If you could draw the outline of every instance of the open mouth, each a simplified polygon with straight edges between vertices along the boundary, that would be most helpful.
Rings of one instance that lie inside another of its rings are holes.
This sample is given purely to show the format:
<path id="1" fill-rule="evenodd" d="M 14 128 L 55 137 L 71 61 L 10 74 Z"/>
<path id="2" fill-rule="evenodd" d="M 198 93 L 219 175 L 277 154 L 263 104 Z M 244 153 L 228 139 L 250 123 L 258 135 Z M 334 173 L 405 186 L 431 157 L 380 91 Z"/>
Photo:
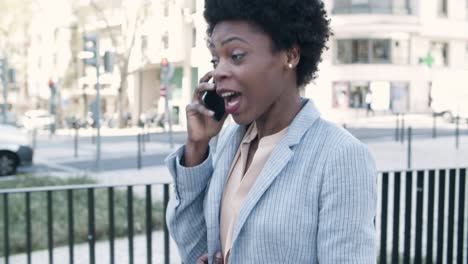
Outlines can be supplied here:
<path id="1" fill-rule="evenodd" d="M 238 110 L 240 106 L 241 93 L 237 92 L 225 92 L 221 94 L 221 97 L 224 98 L 225 102 L 225 111 L 232 114 Z"/>

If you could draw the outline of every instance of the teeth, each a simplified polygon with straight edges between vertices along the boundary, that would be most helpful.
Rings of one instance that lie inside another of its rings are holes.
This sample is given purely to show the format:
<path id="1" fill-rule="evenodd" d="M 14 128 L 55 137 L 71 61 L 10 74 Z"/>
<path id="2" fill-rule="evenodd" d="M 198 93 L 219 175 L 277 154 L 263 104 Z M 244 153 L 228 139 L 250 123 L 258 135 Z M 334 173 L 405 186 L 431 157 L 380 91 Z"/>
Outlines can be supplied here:
<path id="1" fill-rule="evenodd" d="M 227 93 L 223 93 L 221 96 L 224 98 L 225 98 L 235 95 L 235 92 L 225 92 Z"/>
<path id="2" fill-rule="evenodd" d="M 236 102 L 238 101 L 233 101 L 235 102 L 228 102 L 228 106 L 230 107 L 238 103 Z"/>

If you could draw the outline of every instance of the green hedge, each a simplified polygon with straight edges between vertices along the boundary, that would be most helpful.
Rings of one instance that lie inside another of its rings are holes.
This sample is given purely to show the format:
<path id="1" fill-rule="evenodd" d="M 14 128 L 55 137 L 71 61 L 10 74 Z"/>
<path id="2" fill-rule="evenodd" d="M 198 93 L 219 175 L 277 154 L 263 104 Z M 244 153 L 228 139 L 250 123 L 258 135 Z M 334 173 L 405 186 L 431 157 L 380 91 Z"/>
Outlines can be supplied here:
<path id="1" fill-rule="evenodd" d="M 9 255 L 26 251 L 26 202 L 25 193 L 8 194 L 9 224 Z M 39 192 L 31 194 L 31 220 L 32 246 L 33 250 L 43 249 L 47 248 L 47 192 Z M 54 247 L 68 244 L 68 224 L 67 191 L 53 191 L 53 233 Z M 18 176 L 12 180 L 0 181 L 0 189 L 20 188 L 44 186 L 94 184 L 97 182 L 85 177 L 76 177 L 65 179 L 60 179 L 49 177 Z M 74 232 L 74 244 L 86 242 L 88 233 L 88 199 L 87 190 L 73 190 Z M 95 201 L 95 228 L 96 240 L 108 239 L 108 189 L 95 189 L 94 193 Z M 114 207 L 115 237 L 127 236 L 127 188 L 114 188 Z M 136 189 L 141 187 L 134 187 L 133 194 L 134 230 L 135 234 L 142 233 L 146 230 L 145 215 L 145 199 L 135 194 Z M 161 229 L 163 224 L 163 207 L 161 201 L 153 201 L 152 208 L 152 230 Z M 0 203 L 0 256 L 4 256 L 4 196 L 2 195 Z M 158 186 L 154 186 L 152 192 L 154 193 Z"/>

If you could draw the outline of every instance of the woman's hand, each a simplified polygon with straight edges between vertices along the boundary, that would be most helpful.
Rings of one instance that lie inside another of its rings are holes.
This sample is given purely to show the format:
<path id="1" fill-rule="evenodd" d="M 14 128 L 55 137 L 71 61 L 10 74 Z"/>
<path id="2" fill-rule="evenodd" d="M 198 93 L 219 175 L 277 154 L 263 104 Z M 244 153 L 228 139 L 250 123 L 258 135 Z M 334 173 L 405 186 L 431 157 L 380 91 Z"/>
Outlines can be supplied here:
<path id="1" fill-rule="evenodd" d="M 216 89 L 214 83 L 209 83 L 209 81 L 212 77 L 212 72 L 209 72 L 200 79 L 200 82 L 196 89 L 191 102 L 186 108 L 187 121 L 188 131 L 188 142 L 199 143 L 207 143 L 210 139 L 218 134 L 221 129 L 224 122 L 226 115 L 222 120 L 218 122 L 213 118 L 214 112 L 206 108 L 201 102 L 201 94 L 205 91 L 213 91 Z"/>
<path id="2" fill-rule="evenodd" d="M 215 90 L 216 88 L 214 83 L 207 82 L 212 78 L 212 72 L 209 72 L 199 80 L 200 82 L 196 89 L 191 103 L 186 107 L 187 125 L 187 139 L 184 156 L 184 166 L 189 167 L 195 166 L 201 163 L 205 160 L 209 141 L 212 137 L 216 136 L 220 131 L 227 116 L 227 113 L 222 120 L 218 121 L 214 119 L 214 112 L 202 105 L 200 97 L 203 92 L 209 90 Z"/>
<path id="3" fill-rule="evenodd" d="M 217 251 L 213 258 L 213 264 L 222 264 L 224 263 L 221 251 Z M 204 254 L 197 260 L 196 264 L 208 264 L 208 254 Z"/>

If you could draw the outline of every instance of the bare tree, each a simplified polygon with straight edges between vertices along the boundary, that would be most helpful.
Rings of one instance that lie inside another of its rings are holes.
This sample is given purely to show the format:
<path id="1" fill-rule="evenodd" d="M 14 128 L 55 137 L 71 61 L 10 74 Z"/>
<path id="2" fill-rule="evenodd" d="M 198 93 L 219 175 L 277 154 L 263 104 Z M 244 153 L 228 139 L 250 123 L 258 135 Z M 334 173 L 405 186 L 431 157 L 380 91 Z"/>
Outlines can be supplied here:
<path id="1" fill-rule="evenodd" d="M 30 37 L 28 30 L 31 22 L 32 6 L 33 4 L 38 5 L 34 0 L 2 0 L 0 3 L 0 50 L 3 54 L 2 55 L 14 58 L 19 58 L 16 62 L 15 68 L 18 70 L 18 74 L 23 76 L 24 84 L 19 86 L 23 90 L 26 101 L 28 99 L 28 82 L 27 78 L 28 68 L 28 53 L 30 42 L 31 44 Z M 19 49 L 18 47 L 23 47 Z"/>
<path id="2" fill-rule="evenodd" d="M 146 5 L 147 1 L 132 1 L 131 5 L 137 5 L 134 12 L 127 12 L 127 14 L 123 14 L 121 24 L 121 31 L 115 30 L 115 25 L 111 24 L 109 15 L 107 15 L 105 6 L 100 5 L 94 1 L 90 0 L 90 4 L 98 19 L 105 23 L 105 30 L 110 38 L 115 51 L 115 61 L 119 68 L 120 72 L 120 82 L 118 90 L 118 103 L 117 107 L 119 112 L 119 126 L 122 127 L 125 125 L 125 112 L 129 106 L 129 102 L 127 94 L 128 86 L 127 78 L 129 74 L 129 63 L 135 44 L 138 31 L 146 19 L 147 18 Z"/>

